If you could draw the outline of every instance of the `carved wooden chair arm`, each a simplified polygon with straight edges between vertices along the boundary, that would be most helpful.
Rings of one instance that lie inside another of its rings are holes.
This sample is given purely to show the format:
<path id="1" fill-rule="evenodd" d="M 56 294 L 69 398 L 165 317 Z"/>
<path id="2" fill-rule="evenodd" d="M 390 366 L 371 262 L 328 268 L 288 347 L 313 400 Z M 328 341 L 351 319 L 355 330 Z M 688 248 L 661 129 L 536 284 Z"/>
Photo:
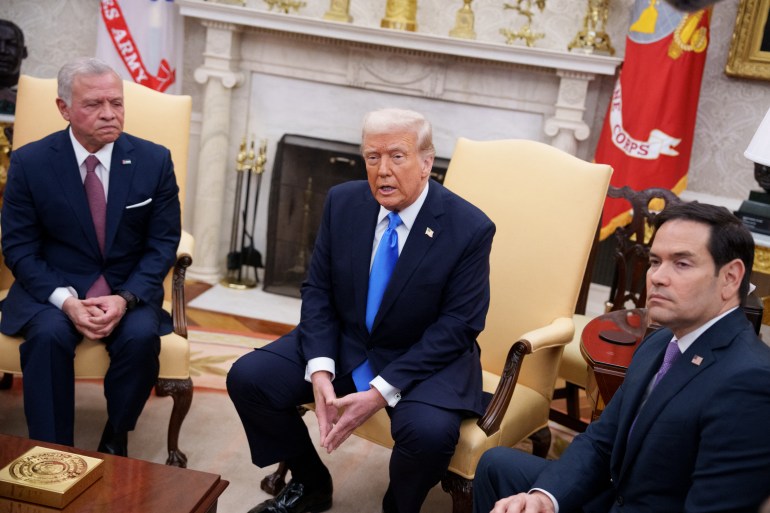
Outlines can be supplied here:
<path id="1" fill-rule="evenodd" d="M 187 268 L 192 264 L 192 258 L 190 254 L 186 253 L 179 253 L 173 268 L 172 287 L 171 312 L 173 324 L 173 331 L 183 337 L 187 338 L 187 322 L 185 292 L 184 288 Z"/>
<path id="2" fill-rule="evenodd" d="M 483 416 L 477 421 L 477 425 L 489 436 L 498 431 L 510 403 L 519 375 L 523 361 L 525 355 L 542 349 L 566 344 L 571 340 L 574 333 L 574 324 L 571 318 L 557 318 L 551 324 L 524 334 L 521 339 L 513 343 L 508 353 L 504 367 L 496 390 Z"/>

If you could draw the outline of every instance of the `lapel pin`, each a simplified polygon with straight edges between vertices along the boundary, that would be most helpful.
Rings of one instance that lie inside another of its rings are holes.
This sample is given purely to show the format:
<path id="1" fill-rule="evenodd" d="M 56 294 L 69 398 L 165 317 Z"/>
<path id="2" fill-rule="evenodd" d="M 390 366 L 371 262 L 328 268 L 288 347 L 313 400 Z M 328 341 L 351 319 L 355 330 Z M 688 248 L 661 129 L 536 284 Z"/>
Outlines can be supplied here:
<path id="1" fill-rule="evenodd" d="M 431 238 L 433 238 L 434 233 L 432 229 L 428 227 L 427 229 L 426 227 L 425 235 L 426 235 Z"/>
<path id="2" fill-rule="evenodd" d="M 122 162 L 123 165 L 129 165 L 131 164 L 131 160 L 129 159 L 123 159 Z"/>
<path id="3" fill-rule="evenodd" d="M 694 365 L 698 366 L 702 363 L 703 359 L 704 358 L 698 355 L 695 355 L 692 359 L 692 361 L 691 361 Z"/>

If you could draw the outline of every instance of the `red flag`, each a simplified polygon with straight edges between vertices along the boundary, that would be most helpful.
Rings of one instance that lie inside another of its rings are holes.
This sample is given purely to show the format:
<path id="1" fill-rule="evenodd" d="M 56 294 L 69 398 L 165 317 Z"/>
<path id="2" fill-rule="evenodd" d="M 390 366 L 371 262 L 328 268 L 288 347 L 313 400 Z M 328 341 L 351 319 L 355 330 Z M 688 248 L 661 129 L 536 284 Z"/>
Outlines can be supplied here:
<path id="1" fill-rule="evenodd" d="M 176 73 L 178 48 L 180 20 L 179 14 L 172 0 L 100 0 L 100 9 L 101 13 L 97 37 L 97 56 L 109 64 L 125 78 L 159 91 L 177 92 L 179 87 L 169 88 L 177 84 Z"/>
<path id="2" fill-rule="evenodd" d="M 680 194 L 686 187 L 701 82 L 708 44 L 710 9 L 687 13 L 676 10 L 666 2 L 659 0 L 635 0 L 631 26 L 628 34 L 624 64 L 615 86 L 595 155 L 595 162 L 609 164 L 615 169 L 610 183 L 618 188 L 626 185 L 636 190 L 659 186 Z M 601 238 L 606 238 L 619 226 L 627 224 L 631 217 L 625 200 L 607 198 L 603 212 Z"/>

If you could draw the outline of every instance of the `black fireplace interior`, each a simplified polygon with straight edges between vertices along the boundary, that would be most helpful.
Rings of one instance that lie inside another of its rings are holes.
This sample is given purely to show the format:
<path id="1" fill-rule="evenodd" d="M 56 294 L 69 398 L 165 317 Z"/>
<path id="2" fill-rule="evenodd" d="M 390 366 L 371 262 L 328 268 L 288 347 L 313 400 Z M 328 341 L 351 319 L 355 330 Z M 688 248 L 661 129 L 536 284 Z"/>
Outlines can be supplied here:
<path id="1" fill-rule="evenodd" d="M 350 180 L 366 179 L 366 169 L 357 144 L 286 134 L 279 141 L 274 160 L 270 192 L 264 284 L 264 291 L 300 298 L 300 286 L 305 277 L 321 217 L 326 194 L 332 186 Z M 431 176 L 442 184 L 449 163 L 448 159 L 436 157 Z"/>

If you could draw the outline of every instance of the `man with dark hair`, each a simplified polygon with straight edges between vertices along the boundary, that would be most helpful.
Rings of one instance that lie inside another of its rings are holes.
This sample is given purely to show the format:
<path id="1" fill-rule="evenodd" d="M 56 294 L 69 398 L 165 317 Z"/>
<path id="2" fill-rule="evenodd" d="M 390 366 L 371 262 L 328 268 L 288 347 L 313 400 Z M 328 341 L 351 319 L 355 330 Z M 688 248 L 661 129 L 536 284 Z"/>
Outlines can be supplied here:
<path id="1" fill-rule="evenodd" d="M 159 374 L 160 336 L 172 330 L 171 318 L 162 308 L 163 280 L 174 261 L 181 231 L 178 191 L 169 149 L 124 133 L 123 81 L 112 68 L 95 59 L 83 58 L 64 65 L 59 72 L 56 105 L 69 127 L 13 151 L 2 211 L 2 251 L 15 280 L 3 305 L 0 332 L 25 337 L 20 350 L 24 389 L 24 407 L 30 438 L 74 446 L 74 353 L 83 336 L 104 341 L 111 363 L 104 380 L 108 417 L 98 451 L 126 456 L 128 431 L 132 431 Z"/>
<path id="2" fill-rule="evenodd" d="M 623 383 L 598 420 L 574 440 L 558 461 L 550 462 L 513 449 L 501 448 L 489 450 L 479 462 L 474 483 L 474 509 L 475 513 L 606 512 L 630 511 L 756 513 L 770 490 L 770 385 L 770 348 L 759 340 L 740 305 L 748 290 L 748 277 L 753 261 L 753 240 L 749 231 L 726 209 L 695 202 L 667 206 L 656 218 L 647 279 L 647 305 L 651 319 L 663 327 L 647 337 L 636 352 Z"/>

